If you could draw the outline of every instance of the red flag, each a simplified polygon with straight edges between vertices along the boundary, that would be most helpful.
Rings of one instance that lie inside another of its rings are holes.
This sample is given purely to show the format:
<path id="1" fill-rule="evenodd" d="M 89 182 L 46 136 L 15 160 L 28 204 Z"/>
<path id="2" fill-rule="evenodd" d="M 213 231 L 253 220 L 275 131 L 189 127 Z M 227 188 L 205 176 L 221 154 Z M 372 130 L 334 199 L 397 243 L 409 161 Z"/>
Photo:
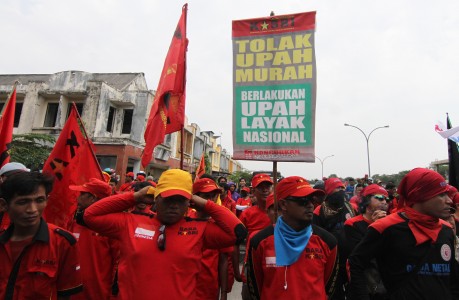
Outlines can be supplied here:
<path id="1" fill-rule="evenodd" d="M 3 112 L 0 117 L 0 168 L 7 163 L 8 163 L 10 159 L 9 150 L 11 148 L 11 144 L 13 135 L 14 119 L 15 114 L 16 98 L 16 87 L 14 87 L 11 95 L 7 102 L 5 103 L 5 107 L 3 108 Z"/>
<path id="2" fill-rule="evenodd" d="M 200 178 L 205 174 L 206 170 L 205 160 L 204 154 L 204 152 L 201 157 L 200 162 L 196 170 L 195 175 L 195 181 L 199 179 Z"/>
<path id="3" fill-rule="evenodd" d="M 154 148 L 158 145 L 162 143 L 166 134 L 181 130 L 184 124 L 185 114 L 186 66 L 186 52 L 188 42 L 186 36 L 186 27 L 187 3 L 182 8 L 182 14 L 172 39 L 168 53 L 166 57 L 161 76 L 150 113 L 145 132 L 144 137 L 146 144 L 142 156 L 142 166 L 147 166 L 151 159 Z"/>
<path id="4" fill-rule="evenodd" d="M 43 168 L 43 173 L 53 174 L 56 177 L 53 188 L 48 198 L 48 202 L 43 215 L 47 222 L 66 228 L 76 209 L 78 192 L 69 190 L 69 185 L 81 185 L 93 178 L 104 180 L 100 167 L 92 151 L 90 141 L 83 136 L 78 121 L 76 108 L 73 106 L 69 117 L 54 147 Z"/>

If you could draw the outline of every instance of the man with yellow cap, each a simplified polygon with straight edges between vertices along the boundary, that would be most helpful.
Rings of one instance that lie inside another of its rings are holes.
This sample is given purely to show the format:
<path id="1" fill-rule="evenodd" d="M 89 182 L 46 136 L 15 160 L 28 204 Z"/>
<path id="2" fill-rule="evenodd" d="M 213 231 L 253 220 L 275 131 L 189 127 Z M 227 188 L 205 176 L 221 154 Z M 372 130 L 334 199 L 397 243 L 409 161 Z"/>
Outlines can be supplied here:
<path id="1" fill-rule="evenodd" d="M 92 229 L 107 236 L 120 240 L 121 256 L 118 270 L 119 300 L 133 299 L 139 300 L 148 299 L 196 299 L 195 293 L 197 275 L 201 268 L 202 248 L 217 249 L 230 246 L 244 239 L 247 231 L 235 216 L 225 208 L 214 203 L 192 194 L 192 181 L 191 174 L 179 169 L 171 169 L 164 172 L 159 179 L 156 189 L 152 187 L 145 187 L 137 192 L 115 195 L 97 202 L 87 209 L 84 215 L 84 222 Z M 153 202 L 153 190 L 156 204 L 156 217 L 148 219 L 143 218 L 140 223 L 135 215 L 122 212 L 135 205 L 136 201 Z M 184 217 L 191 201 L 197 209 L 203 209 L 215 222 L 195 220 Z"/>

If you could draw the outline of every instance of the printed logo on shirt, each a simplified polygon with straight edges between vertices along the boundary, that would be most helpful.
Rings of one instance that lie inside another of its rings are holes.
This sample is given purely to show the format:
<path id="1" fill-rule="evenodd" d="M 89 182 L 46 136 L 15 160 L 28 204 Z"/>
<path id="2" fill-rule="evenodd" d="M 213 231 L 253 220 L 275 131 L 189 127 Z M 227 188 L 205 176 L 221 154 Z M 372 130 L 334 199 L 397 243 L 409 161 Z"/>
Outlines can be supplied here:
<path id="1" fill-rule="evenodd" d="M 320 248 L 310 248 L 306 247 L 305 250 L 307 260 L 308 259 L 323 259 L 324 257 L 323 250 Z"/>
<path id="2" fill-rule="evenodd" d="M 47 259 L 41 259 L 37 258 L 36 260 L 35 258 L 34 264 L 38 266 L 54 266 L 56 265 L 56 261 L 55 260 Z"/>
<path id="3" fill-rule="evenodd" d="M 421 266 L 418 272 L 419 275 L 436 276 L 449 276 L 451 271 L 449 263 L 425 263 L 425 264 Z M 409 264 L 406 267 L 407 274 L 413 271 L 413 269 L 417 266 Z"/>
<path id="4" fill-rule="evenodd" d="M 138 226 L 135 230 L 135 232 L 134 236 L 138 238 L 140 238 L 152 240 L 154 235 L 155 235 L 155 231 L 154 231 L 139 227 Z"/>
<path id="5" fill-rule="evenodd" d="M 197 235 L 198 233 L 197 227 L 193 226 L 194 227 L 180 227 L 178 233 L 178 235 L 184 236 L 189 235 Z"/>
<path id="6" fill-rule="evenodd" d="M 277 267 L 276 262 L 276 258 L 275 256 L 273 257 L 265 257 L 266 268 L 267 267 Z"/>
<path id="7" fill-rule="evenodd" d="M 451 257 L 451 249 L 449 245 L 445 244 L 443 244 L 440 251 L 441 251 L 441 257 L 446 261 L 450 261 Z"/>

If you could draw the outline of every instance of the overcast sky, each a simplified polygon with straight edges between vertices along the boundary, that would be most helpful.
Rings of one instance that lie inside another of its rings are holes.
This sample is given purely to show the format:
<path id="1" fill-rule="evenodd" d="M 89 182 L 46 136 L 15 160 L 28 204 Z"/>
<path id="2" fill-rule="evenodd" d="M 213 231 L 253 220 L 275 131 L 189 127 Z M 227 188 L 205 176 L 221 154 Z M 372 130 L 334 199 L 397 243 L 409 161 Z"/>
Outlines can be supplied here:
<path id="1" fill-rule="evenodd" d="M 371 174 L 391 174 L 417 167 L 428 167 L 430 162 L 447 158 L 447 143 L 433 129 L 437 121 L 444 122 L 448 111 L 454 127 L 459 125 L 459 0 L 447 0 L 435 2 L 394 0 L 382 1 L 335 1 L 273 0 L 257 1 L 245 0 L 219 1 L 189 0 L 188 31 L 187 114 L 189 122 L 197 123 L 202 130 L 211 130 L 221 137 L 221 144 L 232 153 L 232 60 L 231 21 L 266 16 L 273 10 L 277 15 L 310 11 L 317 11 L 317 28 L 315 33 L 317 74 L 316 155 L 321 158 L 331 155 L 324 163 L 324 175 L 363 177 L 367 172 L 366 140 L 360 131 L 343 125 L 347 123 L 360 127 L 366 133 L 379 126 L 390 125 L 389 129 L 379 129 L 370 136 Z M 57 0 L 1 0 L 0 5 L 0 33 L 2 37 L 0 74 L 48 74 L 70 70 L 103 73 L 144 72 L 150 90 L 156 89 L 166 54 L 184 2 L 173 0 L 81 0 L 77 1 Z M 278 163 L 278 169 L 284 176 L 297 175 L 310 179 L 321 177 L 321 164 L 317 159 L 316 163 Z M 272 170 L 272 162 L 242 161 L 243 166 L 252 170 Z"/>

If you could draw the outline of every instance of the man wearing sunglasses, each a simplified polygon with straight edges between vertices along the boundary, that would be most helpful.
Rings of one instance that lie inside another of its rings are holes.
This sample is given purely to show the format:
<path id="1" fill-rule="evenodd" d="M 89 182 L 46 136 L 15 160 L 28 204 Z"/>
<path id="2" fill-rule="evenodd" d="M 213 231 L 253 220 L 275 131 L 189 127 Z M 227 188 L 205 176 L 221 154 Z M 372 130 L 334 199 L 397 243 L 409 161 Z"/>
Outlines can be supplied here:
<path id="1" fill-rule="evenodd" d="M 375 221 L 386 216 L 387 214 L 387 202 L 388 192 L 382 187 L 377 184 L 372 184 L 366 187 L 365 187 L 361 194 L 361 201 L 359 204 L 360 212 L 361 214 L 345 221 L 344 227 L 345 239 L 347 243 L 347 249 L 350 253 L 354 248 L 362 239 L 366 233 L 368 226 Z"/>
<path id="2" fill-rule="evenodd" d="M 248 252 L 248 273 L 247 280 L 252 299 L 327 299 L 327 296 L 332 295 L 337 272 L 337 243 L 335 237 L 320 227 L 311 224 L 314 210 L 313 195 L 318 194 L 323 194 L 323 190 L 314 190 L 304 178 L 297 176 L 292 176 L 283 179 L 278 183 L 275 191 L 282 214 L 277 220 L 276 224 L 263 229 L 251 238 Z"/>
<path id="3" fill-rule="evenodd" d="M 366 233 L 369 225 L 375 221 L 387 216 L 387 202 L 388 193 L 384 188 L 377 184 L 371 184 L 363 189 L 360 195 L 361 202 L 359 204 L 359 209 L 361 214 L 345 221 L 344 227 L 345 245 L 343 245 L 343 254 L 340 259 L 346 260 L 357 244 L 362 240 Z M 383 299 L 387 296 L 387 292 L 381 280 L 376 261 L 374 259 L 371 264 L 371 268 L 366 269 L 368 289 L 371 299 Z"/>
<path id="4" fill-rule="evenodd" d="M 398 188 L 399 200 L 398 211 L 370 224 L 366 234 L 362 240 L 355 248 L 349 257 L 350 271 L 350 299 L 370 299 L 364 271 L 371 265 L 371 260 L 376 259 L 379 272 L 385 287 L 391 299 L 459 299 L 459 283 L 457 265 L 454 255 L 454 235 L 449 224 L 440 219 L 449 218 L 452 202 L 448 195 L 448 187 L 443 177 L 435 171 L 422 168 L 415 168 L 402 178 Z"/>
<path id="5" fill-rule="evenodd" d="M 120 241 L 121 256 L 118 275 L 119 295 L 119 300 L 174 299 L 195 299 L 196 279 L 201 267 L 202 249 L 218 249 L 230 246 L 243 240 L 246 235 L 246 230 L 236 217 L 225 208 L 205 199 L 192 194 L 192 183 L 191 174 L 179 169 L 171 169 L 164 172 L 159 179 L 156 189 L 152 187 L 145 187 L 137 192 L 115 195 L 96 202 L 85 211 L 84 220 L 88 227 L 106 236 L 114 238 Z M 156 217 L 139 219 L 135 215 L 122 212 L 133 206 L 138 201 L 153 203 L 152 190 L 155 194 Z M 201 221 L 184 217 L 191 201 L 197 210 L 204 210 L 215 222 Z"/>

